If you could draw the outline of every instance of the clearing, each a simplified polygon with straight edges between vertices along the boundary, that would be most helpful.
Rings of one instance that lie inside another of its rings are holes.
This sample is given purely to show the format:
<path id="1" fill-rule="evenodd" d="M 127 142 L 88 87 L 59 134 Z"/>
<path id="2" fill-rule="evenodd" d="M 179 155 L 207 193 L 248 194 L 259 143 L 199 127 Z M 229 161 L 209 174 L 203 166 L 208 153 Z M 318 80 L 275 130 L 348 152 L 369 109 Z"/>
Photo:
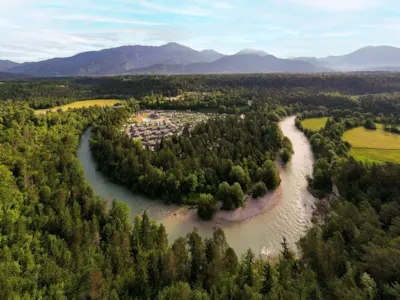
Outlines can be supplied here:
<path id="1" fill-rule="evenodd" d="M 145 110 L 136 113 L 129 118 L 127 123 L 123 125 L 121 132 L 126 134 L 136 140 L 141 140 L 144 148 L 147 146 L 153 151 L 157 143 L 164 137 L 170 137 L 175 134 L 181 134 L 185 126 L 189 125 L 189 129 L 193 128 L 195 125 L 208 120 L 209 116 L 201 113 L 184 111 Z"/>
<path id="2" fill-rule="evenodd" d="M 122 103 L 122 101 L 120 100 L 113 99 L 109 99 L 107 100 L 89 100 L 77 101 L 64 105 L 51 108 L 45 109 L 36 110 L 35 113 L 40 114 L 44 114 L 48 111 L 57 112 L 60 108 L 63 112 L 69 109 L 81 108 L 95 106 L 100 106 L 104 107 L 109 106 L 114 106 L 115 104 Z"/>
<path id="3" fill-rule="evenodd" d="M 321 129 L 325 127 L 326 122 L 328 118 L 329 117 L 324 117 L 320 118 L 312 118 L 303 120 L 301 123 L 303 127 L 303 128 L 316 131 Z"/>
<path id="4" fill-rule="evenodd" d="M 385 162 L 389 162 L 400 163 L 400 135 L 384 131 L 383 126 L 378 126 L 377 130 L 369 130 L 362 127 L 355 128 L 345 132 L 343 139 L 351 144 L 352 148 L 350 154 L 358 160 L 366 162 L 376 162 L 380 163 Z"/>

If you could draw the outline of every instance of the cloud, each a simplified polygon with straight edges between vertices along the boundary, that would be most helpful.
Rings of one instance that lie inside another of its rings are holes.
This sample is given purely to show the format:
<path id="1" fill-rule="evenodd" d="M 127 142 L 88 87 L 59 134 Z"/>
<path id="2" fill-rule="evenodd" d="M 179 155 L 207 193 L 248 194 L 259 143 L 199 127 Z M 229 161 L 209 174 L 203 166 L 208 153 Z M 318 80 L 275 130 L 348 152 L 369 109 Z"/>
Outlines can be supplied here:
<path id="1" fill-rule="evenodd" d="M 400 31 L 400 18 L 385 18 L 387 19 L 380 20 L 377 22 L 375 21 L 368 24 L 361 25 L 361 28 L 364 28 L 370 30 L 376 30 L 383 31 L 381 30 L 388 31 Z"/>
<path id="2" fill-rule="evenodd" d="M 153 9 L 164 12 L 168 13 L 184 15 L 188 16 L 203 17 L 209 17 L 213 15 L 213 12 L 211 11 L 198 6 L 182 6 L 166 5 L 152 2 L 144 0 L 138 0 L 137 4 L 141 6 L 149 9 Z"/>
<path id="3" fill-rule="evenodd" d="M 268 29 L 266 30 L 274 31 L 287 34 L 288 35 L 295 35 L 295 36 L 300 34 L 300 31 L 298 30 L 294 30 L 278 26 L 270 26 L 266 28 Z"/>
<path id="4" fill-rule="evenodd" d="M 295 4 L 306 6 L 315 9 L 327 11 L 349 11 L 362 10 L 372 8 L 380 5 L 386 1 L 384 0 L 286 0 L 286 2 L 291 2 Z"/>
<path id="5" fill-rule="evenodd" d="M 346 37 L 353 36 L 357 34 L 357 32 L 353 32 L 355 31 L 351 32 L 336 32 L 324 33 L 320 36 L 323 37 Z"/>
<path id="6" fill-rule="evenodd" d="M 154 26 L 159 25 L 163 25 L 163 23 L 151 22 L 138 20 L 117 18 L 112 18 L 100 16 L 92 15 L 62 15 L 58 16 L 53 16 L 54 19 L 56 19 L 74 21 L 97 22 L 102 23 L 117 23 L 124 24 L 145 25 Z"/>
<path id="7" fill-rule="evenodd" d="M 214 7 L 218 8 L 227 9 L 231 9 L 234 7 L 228 3 L 220 2 L 216 2 L 214 5 Z"/>

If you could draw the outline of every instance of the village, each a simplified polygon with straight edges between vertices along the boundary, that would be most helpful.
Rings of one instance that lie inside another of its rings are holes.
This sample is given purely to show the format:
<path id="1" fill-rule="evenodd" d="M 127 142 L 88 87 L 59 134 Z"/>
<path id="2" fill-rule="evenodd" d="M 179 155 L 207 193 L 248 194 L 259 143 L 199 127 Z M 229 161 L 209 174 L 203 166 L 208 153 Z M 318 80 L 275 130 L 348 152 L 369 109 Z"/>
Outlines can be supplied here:
<path id="1" fill-rule="evenodd" d="M 121 133 L 126 134 L 136 140 L 141 140 L 144 149 L 147 147 L 151 150 L 154 150 L 156 145 L 160 142 L 162 138 L 167 138 L 173 136 L 174 134 L 181 135 L 186 125 L 190 131 L 193 127 L 202 122 L 206 122 L 212 115 L 188 111 L 177 111 L 155 110 L 145 110 L 136 113 L 128 119 L 128 123 L 124 124 Z"/>

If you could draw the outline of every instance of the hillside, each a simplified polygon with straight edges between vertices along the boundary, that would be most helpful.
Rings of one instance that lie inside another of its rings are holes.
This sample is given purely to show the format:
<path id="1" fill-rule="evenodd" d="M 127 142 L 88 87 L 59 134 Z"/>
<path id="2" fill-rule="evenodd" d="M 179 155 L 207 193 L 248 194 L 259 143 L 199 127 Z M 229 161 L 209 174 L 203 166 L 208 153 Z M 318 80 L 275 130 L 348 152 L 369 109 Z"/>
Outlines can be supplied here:
<path id="1" fill-rule="evenodd" d="M 0 80 L 4 81 L 9 80 L 14 80 L 27 78 L 28 76 L 24 74 L 17 74 L 6 72 L 1 72 L 0 70 Z"/>
<path id="2" fill-rule="evenodd" d="M 196 63 L 185 65 L 154 65 L 146 68 L 130 70 L 129 74 L 209 74 L 232 73 L 302 73 L 325 72 L 331 71 L 329 69 L 316 66 L 307 62 L 295 60 L 280 59 L 271 55 L 247 54 L 242 53 L 229 56 L 225 56 L 213 62 L 207 63 Z"/>
<path id="3" fill-rule="evenodd" d="M 71 76 L 94 75 L 104 75 L 119 74 L 131 69 L 144 68 L 156 64 L 171 64 L 175 65 L 202 62 L 210 62 L 223 56 L 215 51 L 197 51 L 185 46 L 175 43 L 170 43 L 165 45 L 157 47 L 153 46 L 125 46 L 97 51 L 84 52 L 71 57 L 63 58 L 56 58 L 34 63 L 25 63 L 10 70 L 11 72 L 37 75 L 42 76 Z"/>
<path id="4" fill-rule="evenodd" d="M 6 60 L 0 60 L 0 71 L 6 71 L 19 65 L 18 63 L 12 61 Z"/>

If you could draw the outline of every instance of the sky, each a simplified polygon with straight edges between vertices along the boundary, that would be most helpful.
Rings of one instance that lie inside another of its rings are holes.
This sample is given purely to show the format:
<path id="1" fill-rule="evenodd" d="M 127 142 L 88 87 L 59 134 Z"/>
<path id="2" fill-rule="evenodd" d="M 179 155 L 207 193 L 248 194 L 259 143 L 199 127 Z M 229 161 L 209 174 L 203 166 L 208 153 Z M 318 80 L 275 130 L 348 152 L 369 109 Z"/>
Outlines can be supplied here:
<path id="1" fill-rule="evenodd" d="M 0 0 L 0 58 L 19 62 L 43 60 L 55 57 L 67 57 L 81 52 L 128 45 L 160 45 L 170 42 L 177 42 L 197 50 L 212 49 L 225 54 L 232 54 L 247 48 L 262 50 L 279 57 L 309 56 L 324 57 L 330 55 L 342 55 L 368 45 L 390 45 L 400 47 L 400 1 L 396 0 L 153 0 Z"/>

